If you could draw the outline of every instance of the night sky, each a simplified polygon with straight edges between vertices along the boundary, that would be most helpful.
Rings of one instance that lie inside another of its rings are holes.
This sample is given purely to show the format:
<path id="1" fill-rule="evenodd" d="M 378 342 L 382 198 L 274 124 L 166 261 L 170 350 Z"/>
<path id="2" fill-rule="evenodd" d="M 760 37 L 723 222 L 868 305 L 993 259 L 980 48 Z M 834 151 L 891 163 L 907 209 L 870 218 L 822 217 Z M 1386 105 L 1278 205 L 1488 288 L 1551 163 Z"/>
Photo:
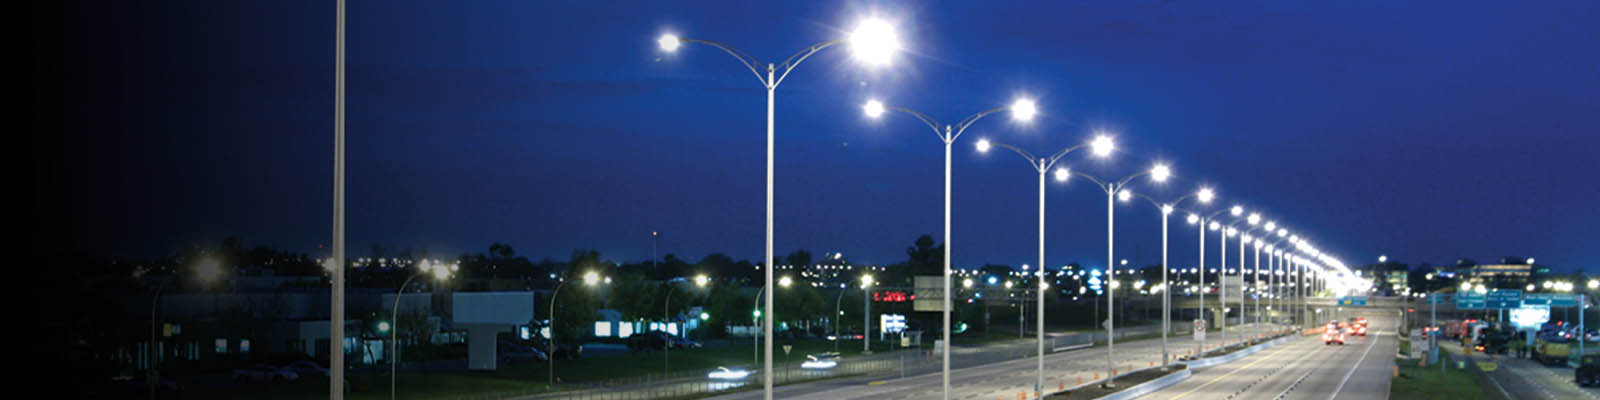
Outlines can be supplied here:
<path id="1" fill-rule="evenodd" d="M 888 68 L 873 69 L 853 60 L 847 47 L 829 48 L 802 64 L 777 91 L 776 250 L 841 251 L 858 263 L 897 263 L 917 235 L 940 235 L 942 149 L 932 131 L 906 115 L 865 118 L 859 105 L 871 97 L 950 121 L 1027 95 L 1037 100 L 1042 115 L 1027 125 L 998 114 L 979 122 L 958 141 L 954 158 L 953 260 L 957 266 L 1035 262 L 1036 176 L 1017 156 L 972 150 L 980 136 L 1046 154 L 1110 131 L 1120 150 L 1104 161 L 1075 153 L 1064 164 L 1105 178 L 1126 176 L 1165 160 L 1177 176 L 1163 186 L 1141 181 L 1133 189 L 1168 199 L 1211 185 L 1223 203 L 1257 210 L 1352 265 L 1374 262 L 1379 253 L 1409 263 L 1532 257 L 1559 270 L 1600 267 L 1600 119 L 1600 4 L 1593 1 L 1281 2 L 1116 1 L 1112 2 L 456 2 L 351 0 L 348 19 L 348 240 L 351 256 L 367 256 L 372 244 L 452 255 L 505 241 L 530 258 L 564 259 L 575 248 L 594 248 L 624 262 L 650 257 L 650 231 L 661 231 L 660 251 L 693 260 L 715 251 L 754 261 L 762 257 L 765 91 L 733 58 L 708 46 L 687 45 L 674 55 L 658 51 L 654 39 L 664 31 L 731 44 L 764 61 L 779 61 L 809 44 L 842 37 L 861 15 L 876 15 L 895 22 L 907 47 Z M 62 216 L 41 230 L 50 250 L 106 258 L 158 256 L 232 235 L 254 243 L 325 256 L 331 221 L 334 13 L 331 1 L 67 3 L 39 18 L 34 30 L 49 43 L 34 63 L 47 134 L 34 156 L 34 209 Z M 1048 186 L 1048 264 L 1105 264 L 1105 194 L 1084 180 Z M 1117 205 L 1117 255 L 1139 266 L 1160 262 L 1159 215 L 1147 202 Z M 1194 264 L 1196 232 L 1178 216 L 1172 220 L 1172 265 Z"/>

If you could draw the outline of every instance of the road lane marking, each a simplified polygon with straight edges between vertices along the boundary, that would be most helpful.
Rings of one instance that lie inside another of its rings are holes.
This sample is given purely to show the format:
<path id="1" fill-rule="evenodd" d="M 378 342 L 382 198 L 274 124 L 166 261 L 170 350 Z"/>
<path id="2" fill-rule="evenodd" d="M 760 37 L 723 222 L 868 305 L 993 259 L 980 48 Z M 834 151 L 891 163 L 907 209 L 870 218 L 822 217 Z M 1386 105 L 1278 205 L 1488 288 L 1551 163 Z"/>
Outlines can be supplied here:
<path id="1" fill-rule="evenodd" d="M 1172 399 L 1180 399 L 1198 390 L 1208 386 L 1241 371 L 1246 370 L 1260 363 L 1277 357 L 1284 354 L 1288 354 L 1286 346 L 1277 352 L 1257 360 L 1249 364 L 1234 370 L 1229 373 L 1207 382 L 1199 386 L 1171 398 Z"/>
<path id="2" fill-rule="evenodd" d="M 1335 399 L 1350 378 L 1363 361 L 1370 351 L 1376 344 L 1387 332 L 1377 332 L 1377 340 L 1372 341 L 1362 355 L 1351 368 L 1343 378 L 1340 383 L 1330 395 L 1329 400 Z"/>

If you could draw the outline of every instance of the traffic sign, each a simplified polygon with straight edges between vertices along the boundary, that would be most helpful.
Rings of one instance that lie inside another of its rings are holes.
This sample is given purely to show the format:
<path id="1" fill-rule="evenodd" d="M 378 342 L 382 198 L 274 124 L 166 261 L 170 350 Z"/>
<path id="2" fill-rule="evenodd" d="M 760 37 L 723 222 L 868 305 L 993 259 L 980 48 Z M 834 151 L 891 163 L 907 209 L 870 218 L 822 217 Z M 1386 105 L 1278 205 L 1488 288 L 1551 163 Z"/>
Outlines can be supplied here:
<path id="1" fill-rule="evenodd" d="M 1469 291 L 1458 293 L 1454 296 L 1457 309 L 1482 309 L 1486 308 L 1486 301 L 1484 295 L 1479 293 Z"/>
<path id="2" fill-rule="evenodd" d="M 1489 292 L 1485 298 L 1486 308 L 1519 308 L 1522 303 L 1522 290 L 1495 289 Z"/>
<path id="3" fill-rule="evenodd" d="M 1529 293 L 1524 296 L 1521 302 L 1522 306 L 1541 305 L 1555 307 L 1577 307 L 1577 295 L 1571 294 L 1535 293 Z"/>
<path id="4" fill-rule="evenodd" d="M 1367 297 L 1363 296 L 1346 296 L 1338 298 L 1338 304 L 1342 306 L 1367 306 Z"/>

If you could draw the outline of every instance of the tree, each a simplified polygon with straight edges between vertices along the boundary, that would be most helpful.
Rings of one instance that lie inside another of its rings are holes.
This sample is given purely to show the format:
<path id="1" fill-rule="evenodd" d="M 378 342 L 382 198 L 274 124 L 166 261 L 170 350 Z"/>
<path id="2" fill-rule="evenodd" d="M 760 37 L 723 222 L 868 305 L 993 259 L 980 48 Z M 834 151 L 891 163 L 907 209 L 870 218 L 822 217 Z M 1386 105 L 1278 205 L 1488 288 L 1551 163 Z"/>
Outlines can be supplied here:
<path id="1" fill-rule="evenodd" d="M 943 245 L 937 245 L 932 237 L 928 235 L 922 235 L 914 241 L 913 246 L 907 247 L 906 252 L 909 259 L 907 265 L 914 275 L 943 275 Z"/>

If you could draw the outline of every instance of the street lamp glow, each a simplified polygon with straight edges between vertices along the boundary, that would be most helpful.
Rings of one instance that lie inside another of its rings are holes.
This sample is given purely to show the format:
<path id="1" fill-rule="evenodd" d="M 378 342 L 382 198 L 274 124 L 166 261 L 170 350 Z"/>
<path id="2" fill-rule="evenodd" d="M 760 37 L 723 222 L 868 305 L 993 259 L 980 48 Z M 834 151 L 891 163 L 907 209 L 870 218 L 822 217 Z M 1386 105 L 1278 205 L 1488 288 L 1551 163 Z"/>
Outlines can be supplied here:
<path id="1" fill-rule="evenodd" d="M 1026 98 L 1022 98 L 1015 101 L 1010 107 L 1011 114 L 1014 120 L 1024 122 L 1030 121 L 1037 113 L 1036 105 L 1034 101 Z"/>
<path id="2" fill-rule="evenodd" d="M 1244 210 L 1243 210 L 1242 206 L 1235 205 L 1230 209 L 1230 213 L 1234 216 L 1238 216 L 1242 215 Z"/>
<path id="3" fill-rule="evenodd" d="M 1386 263 L 1387 261 L 1387 256 L 1385 255 L 1380 255 L 1378 258 L 1378 262 L 1381 263 Z"/>
<path id="4" fill-rule="evenodd" d="M 1161 206 L 1161 211 L 1163 215 L 1167 215 L 1171 214 L 1174 210 L 1174 208 L 1169 204 L 1165 204 Z"/>
<path id="5" fill-rule="evenodd" d="M 702 274 L 695 277 L 694 281 L 697 287 L 703 287 L 707 285 L 710 280 L 708 276 Z"/>
<path id="6" fill-rule="evenodd" d="M 865 103 L 862 108 L 865 115 L 872 118 L 879 118 L 885 111 L 885 107 L 883 103 L 874 99 L 875 100 L 870 100 Z"/>
<path id="7" fill-rule="evenodd" d="M 1277 232 L 1278 237 L 1282 237 L 1288 234 L 1288 231 L 1284 228 L 1280 228 Z"/>
<path id="8" fill-rule="evenodd" d="M 987 152 L 992 148 L 992 144 L 989 140 L 985 139 L 981 139 L 976 142 L 976 147 L 979 152 Z"/>
<path id="9" fill-rule="evenodd" d="M 1091 143 L 1092 151 L 1095 156 L 1102 157 L 1109 156 L 1115 149 L 1115 142 L 1111 137 L 1104 135 L 1099 135 Z"/>
<path id="10" fill-rule="evenodd" d="M 222 273 L 222 267 L 215 259 L 209 258 L 205 258 L 198 262 L 195 267 L 195 273 L 202 283 L 208 284 L 217 280 Z"/>
<path id="11" fill-rule="evenodd" d="M 968 278 L 964 279 L 962 283 L 964 288 L 970 288 L 972 287 L 974 283 L 972 279 Z"/>
<path id="12" fill-rule="evenodd" d="M 1587 288 L 1591 289 L 1595 289 L 1600 288 L 1600 280 L 1596 280 L 1592 279 L 1587 282 Z"/>
<path id="13" fill-rule="evenodd" d="M 1527 264 L 1531 264 L 1530 265 L 1535 263 L 1535 259 L 1530 257 L 1526 261 Z"/>
<path id="14" fill-rule="evenodd" d="M 1130 200 L 1132 196 L 1132 192 L 1127 190 L 1119 191 L 1117 196 L 1119 200 L 1125 202 Z"/>
<path id="15" fill-rule="evenodd" d="M 680 46 L 682 42 L 680 37 L 671 33 L 662 34 L 658 39 L 657 43 L 660 49 L 667 52 L 675 52 Z"/>
<path id="16" fill-rule="evenodd" d="M 1260 221 L 1261 217 L 1260 217 L 1259 213 L 1253 213 L 1247 218 L 1247 222 L 1251 225 L 1257 225 Z"/>
<path id="17" fill-rule="evenodd" d="M 1463 282 L 1460 286 L 1459 291 L 1460 291 L 1464 292 L 1469 291 L 1472 289 L 1472 284 L 1469 282 Z"/>
<path id="18" fill-rule="evenodd" d="M 1209 188 L 1201 188 L 1197 194 L 1197 198 L 1200 202 L 1205 203 L 1210 203 L 1215 197 L 1215 193 L 1213 189 Z"/>
<path id="19" fill-rule="evenodd" d="M 850 35 L 849 41 L 852 47 L 852 53 L 858 59 L 870 65 L 887 65 L 895 52 L 901 48 L 901 44 L 893 26 L 886 21 L 878 18 L 869 18 L 861 21 Z"/>
<path id="20" fill-rule="evenodd" d="M 1063 182 L 1067 181 L 1070 177 L 1070 170 L 1066 168 L 1057 168 L 1053 173 L 1054 179 L 1059 182 Z"/>
<path id="21" fill-rule="evenodd" d="M 1152 169 L 1150 173 L 1153 180 L 1157 182 L 1165 182 L 1171 175 L 1171 170 L 1166 164 L 1157 164 Z"/>
<path id="22" fill-rule="evenodd" d="M 779 281 L 779 285 L 786 288 L 791 286 L 793 282 L 789 276 L 783 276 Z"/>
<path id="23" fill-rule="evenodd" d="M 869 273 L 868 275 L 863 275 L 861 279 L 863 289 L 864 288 L 869 287 L 873 285 L 874 279 Z"/>
<path id="24" fill-rule="evenodd" d="M 1199 216 L 1195 214 L 1189 214 L 1186 219 L 1187 224 L 1195 224 L 1199 222 Z"/>
<path id="25" fill-rule="evenodd" d="M 586 285 L 592 286 L 596 284 L 601 280 L 599 274 L 593 271 L 589 271 L 583 276 L 583 280 Z"/>
<path id="26" fill-rule="evenodd" d="M 1274 221 L 1268 221 L 1264 226 L 1264 227 L 1267 231 L 1268 235 L 1269 235 L 1276 229 L 1276 225 Z"/>

